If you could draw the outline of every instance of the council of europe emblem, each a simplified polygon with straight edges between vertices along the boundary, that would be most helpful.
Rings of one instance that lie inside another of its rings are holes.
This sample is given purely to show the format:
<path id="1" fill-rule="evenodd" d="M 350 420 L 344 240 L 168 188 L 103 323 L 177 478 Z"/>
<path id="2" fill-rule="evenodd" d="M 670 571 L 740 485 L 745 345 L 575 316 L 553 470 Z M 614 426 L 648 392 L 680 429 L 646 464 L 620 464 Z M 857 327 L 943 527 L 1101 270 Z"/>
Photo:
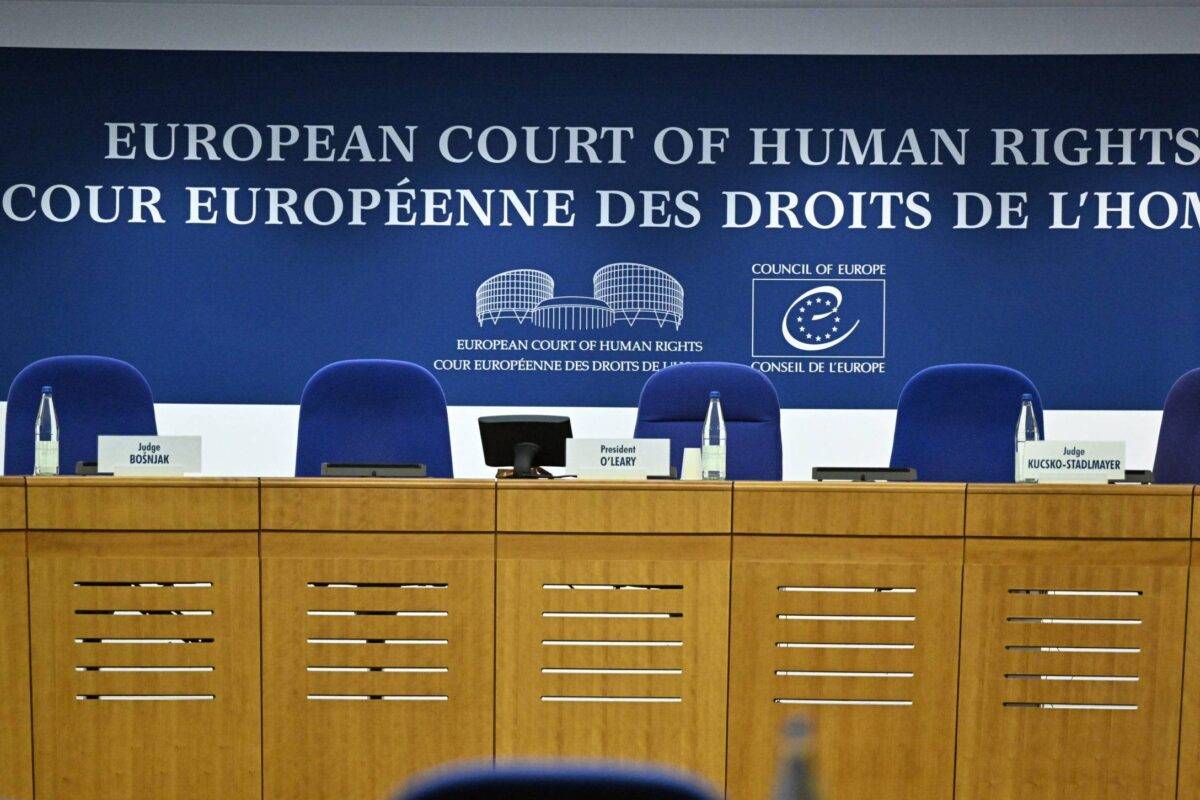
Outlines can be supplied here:
<path id="1" fill-rule="evenodd" d="M 783 317 L 781 331 L 786 342 L 798 350 L 812 352 L 827 350 L 840 344 L 853 334 L 862 321 L 857 319 L 851 322 L 841 316 L 843 294 L 837 287 L 832 285 L 821 285 L 804 292 L 789 306 Z"/>
<path id="2" fill-rule="evenodd" d="M 826 279 L 754 278 L 752 290 L 752 356 L 756 358 L 851 358 L 882 359 L 886 353 L 886 287 L 884 279 Z"/>

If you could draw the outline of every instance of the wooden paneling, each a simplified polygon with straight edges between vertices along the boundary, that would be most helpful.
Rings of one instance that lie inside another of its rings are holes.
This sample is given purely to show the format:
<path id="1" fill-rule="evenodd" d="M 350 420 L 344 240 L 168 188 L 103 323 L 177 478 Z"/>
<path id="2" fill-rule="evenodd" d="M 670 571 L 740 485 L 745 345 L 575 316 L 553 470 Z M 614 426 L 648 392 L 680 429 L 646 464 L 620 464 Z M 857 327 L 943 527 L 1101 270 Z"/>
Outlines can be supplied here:
<path id="1" fill-rule="evenodd" d="M 1034 537 L 1143 538 L 1147 539 L 1186 538 L 1190 535 L 1192 508 L 1192 487 L 1167 485 L 1136 486 L 1130 485 L 1063 485 L 971 484 L 967 492 L 966 532 L 968 536 L 1012 537 Z"/>
<path id="2" fill-rule="evenodd" d="M 259 496 L 257 479 L 150 479 L 88 477 L 84 478 L 28 478 L 29 529 L 33 530 L 88 531 L 199 531 L 206 530 L 253 531 L 259 528 L 258 506 Z"/>
<path id="3" fill-rule="evenodd" d="M 500 531 L 522 532 L 601 533 L 728 533 L 730 528 L 732 489 L 728 482 L 646 482 L 530 481 L 499 481 L 497 504 L 497 526 Z"/>
<path id="4" fill-rule="evenodd" d="M 262 530 L 347 532 L 362 531 L 390 532 L 469 531 L 495 531 L 495 481 L 444 480 L 264 479 L 262 483 Z"/>
<path id="5" fill-rule="evenodd" d="M 197 479 L 31 478 L 0 481 L 0 796 L 43 800 L 381 798 L 416 771 L 467 757 L 599 757 L 657 762 L 693 771 L 738 800 L 765 800 L 774 780 L 780 725 L 792 713 L 806 713 L 817 725 L 817 773 L 828 798 L 954 800 L 1175 800 L 1177 769 L 1179 800 L 1200 800 L 1200 541 L 1192 541 L 1193 487 L 885 485 L 656 482 L 268 479 Z M 32 631 L 32 710 L 27 642 Z"/>
<path id="6" fill-rule="evenodd" d="M 743 483 L 738 482 L 734 489 L 733 533 L 774 534 L 815 534 L 885 536 L 962 536 L 966 487 L 962 484 Z"/>
<path id="7" fill-rule="evenodd" d="M 496 757 L 598 757 L 656 762 L 692 771 L 719 787 L 724 784 L 729 566 L 729 536 L 501 535 L 498 539 L 498 599 L 496 729 Z M 613 503 L 620 503 L 625 494 L 618 491 Z M 684 508 L 684 519 L 697 518 Z"/>
<path id="8" fill-rule="evenodd" d="M 261 792 L 258 546 L 256 533 L 33 533 L 28 536 L 34 685 L 35 775 L 38 800 L 125 800 L 129 798 L 188 800 L 198 797 L 259 798 Z M 121 520 L 172 519 L 200 528 L 228 523 L 231 511 L 215 509 L 212 523 L 197 514 L 193 492 L 181 487 L 187 498 L 178 500 L 149 494 L 158 507 L 124 511 L 108 486 L 98 494 L 65 491 L 49 499 L 49 516 L 58 521 L 93 519 L 112 526 Z M 139 504 L 149 495 L 133 486 L 127 502 Z"/>
<path id="9" fill-rule="evenodd" d="M 0 530 L 24 530 L 26 526 L 25 497 L 24 479 L 11 477 L 0 477 Z"/>
<path id="10" fill-rule="evenodd" d="M 952 797 L 958 636 L 963 541 L 959 539 L 939 539 L 737 536 L 734 545 L 729 707 L 729 797 L 738 800 L 769 800 L 776 773 L 776 754 L 784 721 L 794 715 L 805 715 L 815 724 L 816 768 L 823 796 L 843 800 L 932 800 Z"/>
<path id="11" fill-rule="evenodd" d="M 10 800 L 33 800 L 32 748 L 32 726 L 31 722 L 26 547 L 23 479 L 0 479 L 0 530 L 0 547 L 0 796 Z"/>
<path id="12" fill-rule="evenodd" d="M 1188 542 L 1168 542 L 967 540 L 964 586 L 958 737 L 957 799 L 962 800 L 1005 800 L 1034 797 L 1050 800 L 1160 800 L 1175 796 L 1188 555 Z"/>
<path id="13" fill-rule="evenodd" d="M 385 797 L 411 775 L 449 762 L 492 757 L 493 745 L 494 534 L 370 534 L 266 533 L 263 538 L 264 694 L 265 797 L 313 800 Z"/>
<path id="14" fill-rule="evenodd" d="M 1200 800 L 1200 540 L 1192 543 L 1189 611 L 1184 682 L 1183 724 L 1180 749 L 1179 800 Z"/>
<path id="15" fill-rule="evenodd" d="M 1193 487 L 1192 498 L 1192 515 L 1191 534 L 1194 539 L 1200 540 L 1200 503 L 1197 502 L 1197 496 L 1200 495 L 1200 486 Z"/>

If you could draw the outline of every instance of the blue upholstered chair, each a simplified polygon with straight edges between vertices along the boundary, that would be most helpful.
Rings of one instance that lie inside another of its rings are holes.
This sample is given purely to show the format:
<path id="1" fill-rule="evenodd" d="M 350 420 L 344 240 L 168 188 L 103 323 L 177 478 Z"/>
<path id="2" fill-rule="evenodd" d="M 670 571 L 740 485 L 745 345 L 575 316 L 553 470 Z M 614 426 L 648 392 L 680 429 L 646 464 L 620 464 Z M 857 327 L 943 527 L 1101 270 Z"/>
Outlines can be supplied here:
<path id="1" fill-rule="evenodd" d="M 5 448 L 5 475 L 32 475 L 34 464 L 34 428 L 43 386 L 51 385 L 59 428 L 59 454 L 60 474 L 73 474 L 78 461 L 95 461 L 97 457 L 97 435 L 155 435 L 157 431 L 152 393 L 148 382 L 138 370 L 124 361 L 98 356 L 59 356 L 39 360 L 25 367 L 13 380 L 8 395 Z"/>
<path id="2" fill-rule="evenodd" d="M 445 396 L 437 379 L 423 367 L 409 362 L 389 360 L 348 360 L 327 365 L 314 374 L 305 387 L 301 398 L 295 474 L 299 476 L 320 476 L 322 463 L 421 463 L 426 465 L 430 477 L 454 477 Z"/>
<path id="3" fill-rule="evenodd" d="M 565 762 L 540 764 L 476 765 L 446 771 L 415 781 L 398 794 L 394 800 L 716 800 L 715 793 L 683 775 L 658 769 L 614 764 Z"/>
<path id="4" fill-rule="evenodd" d="M 1171 388 L 1164 405 L 1154 465 L 1154 478 L 1156 483 L 1170 483 L 1187 484 L 1200 483 L 1200 369 L 1194 369 L 1181 376 Z"/>
<path id="5" fill-rule="evenodd" d="M 782 476 L 782 450 L 779 400 L 773 384 L 761 373 L 744 365 L 714 362 L 698 362 L 671 366 L 654 373 L 647 381 L 641 393 L 634 436 L 640 438 L 666 438 L 671 440 L 671 463 L 680 470 L 683 447 L 700 447 L 703 422 L 707 411 L 710 391 L 720 391 L 727 436 L 727 479 L 732 480 L 780 480 Z"/>
<path id="6" fill-rule="evenodd" d="M 1031 394 L 1040 431 L 1045 432 L 1041 399 L 1032 381 L 1021 372 L 1002 366 L 979 364 L 948 364 L 927 368 L 914 375 L 903 388 L 899 399 L 891 459 L 892 467 L 913 467 L 922 481 L 985 482 L 1011 482 L 1014 478 L 1014 439 L 1023 394 Z"/>

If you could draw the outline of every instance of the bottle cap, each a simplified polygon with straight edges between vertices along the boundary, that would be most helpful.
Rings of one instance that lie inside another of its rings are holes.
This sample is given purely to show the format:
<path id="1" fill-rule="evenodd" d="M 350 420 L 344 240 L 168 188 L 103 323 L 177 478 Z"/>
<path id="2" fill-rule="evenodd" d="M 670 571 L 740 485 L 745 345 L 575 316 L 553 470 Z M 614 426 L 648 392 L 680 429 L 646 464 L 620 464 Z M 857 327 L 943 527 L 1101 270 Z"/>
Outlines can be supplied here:
<path id="1" fill-rule="evenodd" d="M 719 399 L 720 395 L 719 391 L 714 390 L 709 393 L 710 399 Z"/>
<path id="2" fill-rule="evenodd" d="M 45 394 L 52 394 L 52 388 L 50 385 L 46 385 L 42 387 L 42 393 Z"/>
<path id="3" fill-rule="evenodd" d="M 1033 398 L 1031 394 L 1027 393 L 1026 393 L 1021 396 L 1022 402 L 1027 401 L 1032 401 Z"/>

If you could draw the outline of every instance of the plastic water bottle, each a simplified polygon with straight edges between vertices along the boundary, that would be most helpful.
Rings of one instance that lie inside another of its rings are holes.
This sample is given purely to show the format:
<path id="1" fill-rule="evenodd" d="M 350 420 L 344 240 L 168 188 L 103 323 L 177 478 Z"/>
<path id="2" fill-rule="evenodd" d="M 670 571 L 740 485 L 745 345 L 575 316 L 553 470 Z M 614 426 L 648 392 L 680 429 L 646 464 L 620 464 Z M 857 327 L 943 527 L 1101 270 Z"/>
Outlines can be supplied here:
<path id="1" fill-rule="evenodd" d="M 1019 482 L 1024 482 L 1024 443 L 1030 441 L 1037 441 L 1042 439 L 1039 428 L 1031 394 L 1023 394 L 1021 400 L 1021 408 L 1015 435 L 1015 460 L 1014 481 Z"/>
<path id="2" fill-rule="evenodd" d="M 711 391 L 709 403 L 702 432 L 701 455 L 701 475 L 704 480 L 724 480 L 726 473 L 726 434 L 719 391 Z"/>
<path id="3" fill-rule="evenodd" d="M 778 770 L 773 795 L 774 800 L 818 800 L 815 771 L 815 748 L 810 722 L 802 716 L 786 720 L 779 752 Z"/>
<path id="4" fill-rule="evenodd" d="M 35 452 L 34 475 L 57 475 L 59 471 L 59 431 L 51 386 L 44 385 L 35 424 Z"/>

